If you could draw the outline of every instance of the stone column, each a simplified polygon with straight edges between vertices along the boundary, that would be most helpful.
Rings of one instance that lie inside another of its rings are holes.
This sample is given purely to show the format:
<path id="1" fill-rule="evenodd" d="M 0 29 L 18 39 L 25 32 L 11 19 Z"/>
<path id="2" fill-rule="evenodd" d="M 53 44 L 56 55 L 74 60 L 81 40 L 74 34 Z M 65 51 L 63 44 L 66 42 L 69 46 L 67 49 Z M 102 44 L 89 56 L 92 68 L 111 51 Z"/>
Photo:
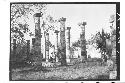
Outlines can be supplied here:
<path id="1" fill-rule="evenodd" d="M 16 55 L 16 39 L 13 39 L 13 55 Z"/>
<path id="2" fill-rule="evenodd" d="M 30 40 L 27 40 L 27 58 L 29 58 L 30 50 Z"/>
<path id="3" fill-rule="evenodd" d="M 111 46 L 112 51 L 111 55 L 114 57 L 116 57 L 116 31 L 113 24 L 114 24 L 115 20 L 115 16 L 113 15 L 110 16 L 110 21 L 111 27 L 110 25 L 111 33 L 111 40 L 112 46 L 111 44 L 112 48 Z"/>
<path id="4" fill-rule="evenodd" d="M 35 44 L 34 46 L 35 42 L 35 38 L 32 38 L 32 45 L 31 50 L 31 54 L 34 54 L 35 50 Z"/>
<path id="5" fill-rule="evenodd" d="M 67 27 L 66 36 L 66 60 L 68 64 L 70 61 L 70 31 L 71 27 Z"/>
<path id="6" fill-rule="evenodd" d="M 45 40 L 45 44 L 46 42 L 45 46 L 46 50 L 45 48 L 46 58 L 46 62 L 50 61 L 49 60 L 49 33 L 46 33 Z"/>
<path id="7" fill-rule="evenodd" d="M 32 46 L 34 46 L 35 40 L 35 38 L 32 38 Z"/>
<path id="8" fill-rule="evenodd" d="M 41 13 L 36 13 L 35 15 L 34 13 L 35 26 L 35 39 L 34 44 L 33 48 L 34 46 L 35 56 L 40 56 L 38 58 L 39 60 L 41 56 L 42 59 L 41 52 L 41 35 L 40 22 Z"/>
<path id="9" fill-rule="evenodd" d="M 110 58 L 113 62 L 114 66 L 116 63 L 116 57 L 117 59 L 116 52 L 117 54 L 116 49 L 116 31 L 114 23 L 116 22 L 115 19 L 116 18 L 113 14 L 110 18 L 111 27 L 110 25 L 111 33 L 111 37 L 110 38 L 111 42 L 111 46 L 110 50 L 111 50 L 110 56 L 112 56 Z"/>
<path id="10" fill-rule="evenodd" d="M 55 30 L 56 37 L 56 41 L 55 50 L 56 54 L 55 59 L 57 63 L 58 61 L 57 53 L 58 51 L 58 35 L 59 31 L 57 30 Z"/>
<path id="11" fill-rule="evenodd" d="M 83 22 L 78 25 L 81 27 L 82 31 L 80 35 L 80 39 L 81 49 L 81 57 L 82 55 L 83 59 L 87 59 L 86 44 L 85 33 L 85 28 L 86 22 Z"/>
<path id="12" fill-rule="evenodd" d="M 65 34 L 65 24 L 66 18 L 62 18 L 64 17 L 60 18 L 59 22 L 61 23 L 60 26 L 60 45 L 61 57 L 62 57 L 61 60 L 62 58 L 61 63 L 62 65 L 66 65 L 66 47 Z"/>

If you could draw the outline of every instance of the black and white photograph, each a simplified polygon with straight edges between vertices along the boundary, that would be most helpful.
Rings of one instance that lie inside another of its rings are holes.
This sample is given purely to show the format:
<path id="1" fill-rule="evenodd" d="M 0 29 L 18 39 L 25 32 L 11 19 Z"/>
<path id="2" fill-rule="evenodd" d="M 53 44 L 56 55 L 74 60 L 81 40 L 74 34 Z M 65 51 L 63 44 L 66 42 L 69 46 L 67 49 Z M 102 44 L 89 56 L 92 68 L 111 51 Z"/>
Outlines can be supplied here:
<path id="1" fill-rule="evenodd" d="M 10 43 L 9 66 L 9 80 L 12 81 L 108 81 L 113 80 L 111 81 L 116 81 L 120 80 L 120 32 L 119 34 L 120 28 L 120 2 L 11 2 L 10 5 Z"/>

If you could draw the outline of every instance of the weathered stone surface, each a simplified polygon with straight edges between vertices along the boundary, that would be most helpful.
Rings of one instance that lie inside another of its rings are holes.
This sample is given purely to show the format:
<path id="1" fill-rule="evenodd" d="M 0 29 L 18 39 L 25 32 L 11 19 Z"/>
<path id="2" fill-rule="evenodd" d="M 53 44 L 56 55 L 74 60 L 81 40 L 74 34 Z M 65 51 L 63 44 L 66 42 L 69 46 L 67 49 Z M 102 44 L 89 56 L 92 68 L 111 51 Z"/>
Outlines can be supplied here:
<path id="1" fill-rule="evenodd" d="M 30 51 L 30 40 L 27 40 L 27 57 L 29 57 Z"/>
<path id="2" fill-rule="evenodd" d="M 87 57 L 86 45 L 85 32 L 85 25 L 88 23 L 84 22 L 79 25 L 81 27 L 82 31 L 80 35 L 80 39 L 81 47 L 81 56 L 83 56 L 85 60 Z"/>
<path id="3" fill-rule="evenodd" d="M 60 18 L 59 22 L 61 23 L 60 26 L 60 45 L 61 43 L 60 47 L 62 60 L 61 59 L 62 62 L 61 63 L 62 65 L 66 65 L 66 47 L 65 34 L 65 24 L 66 18 L 62 18 L 64 17 Z"/>
<path id="4" fill-rule="evenodd" d="M 58 61 L 57 53 L 58 51 L 58 35 L 59 31 L 57 30 L 55 30 L 56 37 L 56 41 L 55 50 L 56 54 L 55 59 L 57 63 Z"/>
<path id="5" fill-rule="evenodd" d="M 70 61 L 70 31 L 71 27 L 67 27 L 66 34 L 66 60 L 68 64 Z"/>
<path id="6" fill-rule="evenodd" d="M 46 53 L 45 51 L 46 55 L 46 62 L 50 61 L 49 60 L 49 33 L 46 33 L 46 35 L 45 39 L 46 37 L 45 41 L 46 39 L 45 43 L 46 42 L 45 46 L 46 50 L 45 48 Z"/>
<path id="7" fill-rule="evenodd" d="M 40 58 L 39 59 L 42 59 L 42 55 L 41 55 L 41 28 L 40 28 L 40 17 L 41 17 L 41 13 L 36 13 L 36 14 L 34 14 L 34 20 L 35 20 L 35 38 L 32 39 L 32 53 L 34 54 L 34 60 L 36 56 L 36 59 Z M 37 61 L 37 60 L 36 61 Z"/>

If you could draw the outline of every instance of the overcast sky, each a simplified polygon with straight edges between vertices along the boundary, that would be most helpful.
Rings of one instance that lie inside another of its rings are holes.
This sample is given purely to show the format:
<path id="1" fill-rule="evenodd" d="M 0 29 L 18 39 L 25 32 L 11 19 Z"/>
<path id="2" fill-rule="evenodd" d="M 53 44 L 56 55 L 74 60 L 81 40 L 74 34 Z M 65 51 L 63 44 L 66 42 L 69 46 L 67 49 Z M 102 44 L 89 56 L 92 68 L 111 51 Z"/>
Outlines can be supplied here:
<path id="1" fill-rule="evenodd" d="M 40 26 L 41 25 L 42 25 L 44 19 L 45 21 L 46 16 L 50 15 L 51 16 L 56 20 L 60 19 L 62 17 L 66 18 L 66 23 L 65 27 L 71 27 L 71 43 L 72 43 L 78 40 L 80 37 L 81 28 L 77 24 L 84 21 L 88 23 L 87 24 L 85 30 L 85 36 L 87 41 L 91 36 L 92 34 L 96 34 L 97 31 L 101 31 L 103 27 L 103 29 L 107 32 L 110 32 L 110 25 L 109 20 L 111 15 L 115 15 L 116 13 L 116 5 L 112 4 L 49 4 L 48 3 L 46 12 L 41 18 Z M 29 15 L 30 20 L 29 18 L 27 21 L 29 25 L 30 29 L 34 34 L 35 30 L 35 25 L 33 15 Z M 100 57 L 100 55 L 96 49 L 94 48 L 89 47 L 89 49 L 86 49 L 90 52 L 87 54 L 89 54 L 94 57 Z M 56 36 L 54 32 L 52 30 L 49 34 L 49 39 L 54 46 L 56 43 Z M 42 35 L 41 41 L 41 43 L 42 49 L 40 50 L 44 52 L 45 40 L 43 36 Z M 29 38 L 31 40 L 33 39 L 30 36 L 26 35 L 25 36 L 27 40 Z M 59 31 L 60 27 L 58 22 L 54 24 L 57 25 Z M 41 33 L 43 33 L 43 27 L 41 27 Z M 24 19 L 22 18 L 22 20 L 19 20 L 23 22 Z M 58 35 L 59 38 L 58 38 L 60 42 L 60 35 L 59 37 Z"/>
<path id="2" fill-rule="evenodd" d="M 81 28 L 78 25 L 79 22 L 85 21 L 87 22 L 86 29 L 86 33 L 85 31 L 86 37 L 85 35 L 86 39 L 89 39 L 91 35 L 91 34 L 95 34 L 97 30 L 98 31 L 101 30 L 103 28 L 108 32 L 110 31 L 109 24 L 110 26 L 109 21 L 110 16 L 116 13 L 116 5 L 114 4 L 49 4 L 47 7 L 47 14 L 49 14 L 53 17 L 55 18 L 53 19 L 58 19 L 62 17 L 65 17 L 66 19 L 66 27 L 71 27 L 71 42 L 74 41 L 75 41 L 79 38 L 80 34 L 80 32 Z"/>
<path id="3" fill-rule="evenodd" d="M 106 32 L 110 32 L 110 27 L 109 27 L 110 25 L 109 20 L 111 15 L 116 14 L 116 5 L 114 4 L 48 4 L 47 7 L 46 13 L 47 14 L 43 15 L 43 18 L 47 16 L 47 15 L 51 15 L 54 19 L 58 19 L 62 17 L 66 18 L 66 27 L 71 27 L 71 43 L 78 40 L 80 37 L 81 28 L 78 25 L 79 22 L 85 21 L 87 22 L 85 34 L 86 40 L 92 37 L 91 36 L 91 35 L 96 33 L 96 32 L 101 30 L 103 27 Z M 30 28 L 32 32 L 35 32 L 35 25 L 33 17 L 33 15 L 29 15 L 30 20 L 28 20 L 28 23 Z M 51 42 L 52 43 L 54 44 L 56 40 L 56 37 L 54 33 L 52 34 L 50 34 L 50 38 L 49 38 Z M 31 39 L 31 38 L 27 36 L 29 35 L 25 35 L 26 39 Z M 58 29 L 58 31 L 60 27 L 59 24 L 61 23 L 57 23 Z M 43 22 L 42 21 L 43 19 L 41 18 L 41 26 Z M 44 44 L 44 40 L 43 38 L 43 42 Z"/>

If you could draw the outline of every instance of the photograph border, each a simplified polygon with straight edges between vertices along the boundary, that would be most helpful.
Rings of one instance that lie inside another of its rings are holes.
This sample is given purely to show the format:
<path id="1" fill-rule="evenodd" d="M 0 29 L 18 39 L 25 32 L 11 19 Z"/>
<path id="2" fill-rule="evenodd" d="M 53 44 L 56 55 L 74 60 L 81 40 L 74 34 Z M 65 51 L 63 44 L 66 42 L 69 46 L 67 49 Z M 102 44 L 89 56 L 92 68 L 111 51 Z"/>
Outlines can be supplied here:
<path id="1" fill-rule="evenodd" d="M 120 2 L 10 2 L 10 47 L 9 62 L 9 80 L 12 81 L 120 81 Z M 77 80 L 12 80 L 11 73 L 10 57 L 11 51 L 11 5 L 14 4 L 116 4 L 116 57 L 117 71 L 117 75 L 116 79 L 91 79 Z"/>

